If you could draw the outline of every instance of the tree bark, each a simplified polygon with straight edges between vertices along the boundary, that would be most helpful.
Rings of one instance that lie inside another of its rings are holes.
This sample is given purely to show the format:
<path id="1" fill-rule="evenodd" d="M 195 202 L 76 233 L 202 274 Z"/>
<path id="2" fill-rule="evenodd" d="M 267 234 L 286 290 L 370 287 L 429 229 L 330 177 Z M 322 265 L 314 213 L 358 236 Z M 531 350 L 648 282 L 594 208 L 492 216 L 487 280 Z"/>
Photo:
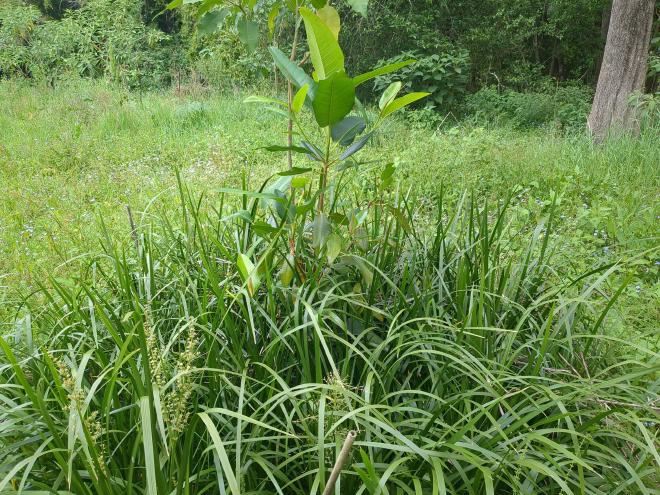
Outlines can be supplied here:
<path id="1" fill-rule="evenodd" d="M 629 97 L 634 92 L 643 89 L 647 68 L 648 50 L 650 41 L 655 0 L 613 0 L 606 43 L 595 95 L 587 126 L 596 142 L 601 142 L 610 131 L 639 133 L 639 124 L 634 110 L 629 103 Z"/>

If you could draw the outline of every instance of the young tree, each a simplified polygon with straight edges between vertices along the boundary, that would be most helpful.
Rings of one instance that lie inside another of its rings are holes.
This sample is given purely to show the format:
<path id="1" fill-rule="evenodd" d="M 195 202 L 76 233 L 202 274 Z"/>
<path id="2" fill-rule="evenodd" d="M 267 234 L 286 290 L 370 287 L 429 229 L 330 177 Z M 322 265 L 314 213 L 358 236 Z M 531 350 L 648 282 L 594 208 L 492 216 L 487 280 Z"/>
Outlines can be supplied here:
<path id="1" fill-rule="evenodd" d="M 648 51 L 650 41 L 655 0 L 614 0 L 612 7 L 606 44 L 592 109 L 588 119 L 588 127 L 597 143 L 604 139 L 611 128 L 635 133 L 639 131 L 639 124 L 635 117 L 635 112 L 629 103 L 629 97 L 634 91 L 642 90 L 646 75 Z"/>

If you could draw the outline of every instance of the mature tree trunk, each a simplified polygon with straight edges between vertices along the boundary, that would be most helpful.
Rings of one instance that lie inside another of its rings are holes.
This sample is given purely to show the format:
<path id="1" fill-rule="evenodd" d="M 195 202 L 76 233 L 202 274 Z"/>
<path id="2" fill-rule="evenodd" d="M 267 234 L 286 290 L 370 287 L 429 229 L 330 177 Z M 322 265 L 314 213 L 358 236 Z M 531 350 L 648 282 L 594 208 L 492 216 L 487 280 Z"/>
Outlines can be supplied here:
<path id="1" fill-rule="evenodd" d="M 650 40 L 655 0 L 614 0 L 612 7 L 607 38 L 595 96 L 588 120 L 588 127 L 596 141 L 602 141 L 610 129 L 615 130 L 638 132 L 639 126 L 634 110 L 629 103 L 629 96 L 635 91 L 643 89 L 646 74 L 648 51 Z"/>

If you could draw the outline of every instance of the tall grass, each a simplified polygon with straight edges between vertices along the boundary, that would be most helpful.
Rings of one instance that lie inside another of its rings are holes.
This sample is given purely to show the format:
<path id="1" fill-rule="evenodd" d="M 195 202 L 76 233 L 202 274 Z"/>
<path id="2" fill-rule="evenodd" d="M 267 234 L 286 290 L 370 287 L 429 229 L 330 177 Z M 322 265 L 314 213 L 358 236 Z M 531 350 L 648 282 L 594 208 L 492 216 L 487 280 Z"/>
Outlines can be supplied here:
<path id="1" fill-rule="evenodd" d="M 557 278 L 549 261 L 555 205 L 545 207 L 542 221 L 523 232 L 513 228 L 508 199 L 494 208 L 465 196 L 449 211 L 441 194 L 431 229 L 417 229 L 415 204 L 396 192 L 376 203 L 365 223 L 366 238 L 355 237 L 332 263 L 318 263 L 318 253 L 303 250 L 290 270 L 272 260 L 286 260 L 289 231 L 260 223 L 260 200 L 243 195 L 239 212 L 224 196 L 207 207 L 182 185 L 179 215 L 144 215 L 125 246 L 105 236 L 104 254 L 89 266 L 89 282 L 73 286 L 54 281 L 43 289 L 47 303 L 34 307 L 26 300 L 30 316 L 0 341 L 4 356 L 0 374 L 1 490 L 63 490 L 78 494 L 256 493 L 299 494 L 322 493 L 347 430 L 357 430 L 357 438 L 334 493 L 469 494 L 606 494 L 657 493 L 658 481 L 658 356 L 609 335 L 602 324 L 623 287 L 611 292 L 604 285 L 616 267 L 608 264 L 569 280 Z M 264 267 L 257 285 L 241 278 L 234 262 L 243 252 Z"/>

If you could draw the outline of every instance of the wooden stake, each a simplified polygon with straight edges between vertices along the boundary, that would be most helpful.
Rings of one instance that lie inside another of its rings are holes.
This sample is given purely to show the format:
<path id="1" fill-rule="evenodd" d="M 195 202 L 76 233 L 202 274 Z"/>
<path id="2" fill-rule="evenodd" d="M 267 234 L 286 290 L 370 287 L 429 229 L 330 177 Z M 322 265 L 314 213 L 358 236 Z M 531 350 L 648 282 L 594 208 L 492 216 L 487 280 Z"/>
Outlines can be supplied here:
<path id="1" fill-rule="evenodd" d="M 330 495 L 333 493 L 336 482 L 343 467 L 349 456 L 350 450 L 357 435 L 357 431 L 351 430 L 348 433 L 341 450 L 338 456 L 323 493 L 323 495 Z"/>

